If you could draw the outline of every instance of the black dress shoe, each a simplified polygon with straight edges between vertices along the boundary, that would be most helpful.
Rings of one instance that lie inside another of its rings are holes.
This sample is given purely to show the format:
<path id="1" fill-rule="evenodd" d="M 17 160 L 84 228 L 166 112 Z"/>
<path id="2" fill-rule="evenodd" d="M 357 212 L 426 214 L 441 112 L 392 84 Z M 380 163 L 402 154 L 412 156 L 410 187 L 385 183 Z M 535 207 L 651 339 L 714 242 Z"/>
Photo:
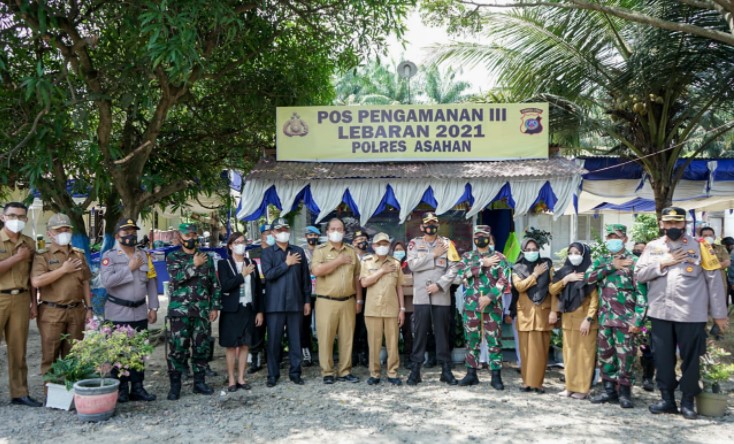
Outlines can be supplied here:
<path id="1" fill-rule="evenodd" d="M 236 385 L 238 389 L 249 390 L 251 389 L 251 385 L 248 383 L 246 382 L 242 384 L 238 383 Z"/>
<path id="2" fill-rule="evenodd" d="M 35 400 L 29 396 L 22 396 L 24 397 L 12 398 L 11 403 L 17 405 L 24 405 L 30 407 L 41 407 L 44 405 L 43 404 Z"/>
<path id="3" fill-rule="evenodd" d="M 401 386 L 402 384 L 402 382 L 400 378 L 392 378 L 388 377 L 387 379 L 390 384 L 397 386 Z"/>
<path id="4" fill-rule="evenodd" d="M 522 392 L 529 392 L 533 391 L 533 388 L 528 386 L 526 387 L 520 387 L 519 391 L 520 390 Z"/>
<path id="5" fill-rule="evenodd" d="M 227 391 L 231 393 L 236 392 L 238 389 L 238 384 L 234 384 L 236 385 L 232 385 L 228 386 Z"/>
<path id="6" fill-rule="evenodd" d="M 272 377 L 268 377 L 267 379 L 266 386 L 271 388 L 275 386 L 276 384 L 276 378 Z"/>
<path id="7" fill-rule="evenodd" d="M 299 385 L 303 385 L 305 384 L 303 380 L 300 376 L 293 376 L 289 378 L 293 383 Z"/>
<path id="8" fill-rule="evenodd" d="M 380 383 L 380 378 L 369 377 L 367 381 L 367 384 L 370 385 L 375 385 Z"/>
<path id="9" fill-rule="evenodd" d="M 355 376 L 351 374 L 347 374 L 349 375 L 341 376 L 336 378 L 337 381 L 342 382 L 358 383 L 360 379 L 360 378 Z"/>
<path id="10" fill-rule="evenodd" d="M 323 378 L 323 383 L 329 385 L 334 384 L 335 380 L 334 376 L 326 376 L 324 377 Z"/>

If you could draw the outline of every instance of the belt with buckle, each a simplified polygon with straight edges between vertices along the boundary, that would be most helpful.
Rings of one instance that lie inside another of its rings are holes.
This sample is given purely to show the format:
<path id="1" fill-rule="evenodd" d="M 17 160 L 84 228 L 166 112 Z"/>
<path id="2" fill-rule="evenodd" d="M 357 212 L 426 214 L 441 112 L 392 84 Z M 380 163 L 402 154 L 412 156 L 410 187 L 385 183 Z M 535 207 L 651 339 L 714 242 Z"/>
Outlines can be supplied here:
<path id="1" fill-rule="evenodd" d="M 77 302 L 69 304 L 61 304 L 42 300 L 41 303 L 50 307 L 62 309 L 71 309 L 79 307 L 82 305 L 82 302 Z"/>
<path id="2" fill-rule="evenodd" d="M 353 295 L 342 297 L 336 297 L 321 295 L 316 295 L 317 298 L 325 299 L 329 300 L 338 301 L 346 301 L 355 297 L 355 295 Z"/>
<path id="3" fill-rule="evenodd" d="M 22 289 L 16 289 L 0 290 L 0 293 L 5 294 L 16 295 L 28 292 L 28 289 L 24 289 L 20 288 Z"/>
<path id="4" fill-rule="evenodd" d="M 131 301 L 118 298 L 112 295 L 107 294 L 107 300 L 112 303 L 118 305 L 130 308 L 136 308 L 141 306 L 146 303 L 146 298 L 136 301 Z"/>

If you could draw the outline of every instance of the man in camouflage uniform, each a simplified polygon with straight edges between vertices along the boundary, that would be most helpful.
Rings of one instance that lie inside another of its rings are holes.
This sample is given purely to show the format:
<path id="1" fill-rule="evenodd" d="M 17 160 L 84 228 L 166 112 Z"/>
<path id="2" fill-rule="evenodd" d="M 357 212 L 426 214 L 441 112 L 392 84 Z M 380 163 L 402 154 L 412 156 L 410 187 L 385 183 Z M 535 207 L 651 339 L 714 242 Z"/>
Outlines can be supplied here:
<path id="1" fill-rule="evenodd" d="M 170 319 L 168 366 L 171 387 L 168 396 L 169 400 L 179 400 L 181 387 L 181 372 L 184 371 L 190 346 L 192 350 L 192 364 L 194 375 L 194 393 L 213 394 L 213 389 L 205 383 L 207 358 L 209 354 L 208 324 L 217 318 L 221 300 L 219 284 L 216 276 L 214 263 L 211 257 L 197 250 L 198 244 L 198 237 L 196 224 L 179 224 L 179 232 L 182 248 L 169 254 L 166 259 L 168 272 L 170 277 L 170 298 L 167 315 Z"/>
<path id="2" fill-rule="evenodd" d="M 478 384 L 477 369 L 480 365 L 479 356 L 482 337 L 486 338 L 489 354 L 489 364 L 492 376 L 491 385 L 497 390 L 505 390 L 501 377 L 502 358 L 501 347 L 501 330 L 503 311 L 502 295 L 510 291 L 511 267 L 504 255 L 494 250 L 494 241 L 488 225 L 477 225 L 474 230 L 474 243 L 477 248 L 464 254 L 459 265 L 458 279 L 464 279 L 465 297 L 463 316 L 466 344 L 466 358 L 467 374 L 458 384 L 462 386 L 466 386 Z"/>
<path id="3" fill-rule="evenodd" d="M 634 268 L 638 258 L 624 248 L 627 239 L 625 226 L 620 224 L 606 225 L 607 236 L 605 244 L 609 253 L 597 259 L 585 274 L 585 280 L 590 284 L 598 284 L 600 301 L 599 306 L 598 359 L 604 385 L 605 392 L 591 399 L 592 403 L 618 402 L 622 408 L 632 408 L 631 391 L 633 376 L 632 370 L 636 354 L 635 335 L 639 333 L 644 321 L 647 307 L 646 286 L 637 282 L 634 277 Z M 619 395 L 615 388 L 619 384 Z"/>

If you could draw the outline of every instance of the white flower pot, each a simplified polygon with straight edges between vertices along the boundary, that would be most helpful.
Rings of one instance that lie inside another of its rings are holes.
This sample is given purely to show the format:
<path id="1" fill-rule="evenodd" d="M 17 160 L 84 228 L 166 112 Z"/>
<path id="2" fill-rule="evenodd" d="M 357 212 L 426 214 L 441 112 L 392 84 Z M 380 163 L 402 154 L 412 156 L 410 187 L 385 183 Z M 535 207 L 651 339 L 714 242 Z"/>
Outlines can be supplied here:
<path id="1" fill-rule="evenodd" d="M 46 383 L 47 391 L 46 402 L 45 406 L 49 408 L 54 408 L 68 411 L 72 408 L 74 399 L 74 390 L 67 390 L 65 385 L 50 383 Z"/>

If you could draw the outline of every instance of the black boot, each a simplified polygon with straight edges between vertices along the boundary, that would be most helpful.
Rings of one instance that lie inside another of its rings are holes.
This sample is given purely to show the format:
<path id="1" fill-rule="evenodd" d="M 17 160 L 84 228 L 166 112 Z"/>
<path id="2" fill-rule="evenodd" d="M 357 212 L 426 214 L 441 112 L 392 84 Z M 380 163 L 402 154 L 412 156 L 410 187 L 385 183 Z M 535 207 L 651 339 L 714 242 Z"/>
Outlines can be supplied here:
<path id="1" fill-rule="evenodd" d="M 129 380 L 126 378 L 121 378 L 119 387 L 118 392 L 118 403 L 125 403 L 129 401 L 130 397 L 129 398 L 130 393 Z"/>
<path id="2" fill-rule="evenodd" d="M 131 387 L 130 398 L 131 401 L 148 401 L 148 402 L 156 400 L 156 396 L 147 392 L 144 387 L 142 382 L 133 382 Z"/>
<path id="3" fill-rule="evenodd" d="M 678 410 L 677 406 L 675 402 L 674 392 L 666 390 L 660 390 L 661 394 L 661 400 L 649 406 L 649 411 L 654 414 L 663 414 L 661 413 L 677 414 Z"/>
<path id="4" fill-rule="evenodd" d="M 501 370 L 497 369 L 499 370 L 491 370 L 491 382 L 490 384 L 494 389 L 499 390 L 504 390 L 504 385 L 501 376 Z"/>
<path id="5" fill-rule="evenodd" d="M 411 372 L 407 380 L 407 385 L 414 386 L 422 382 L 420 371 L 421 369 L 421 364 L 414 362 L 412 366 Z"/>
<path id="6" fill-rule="evenodd" d="M 465 376 L 459 381 L 458 385 L 463 386 L 470 386 L 479 384 L 479 380 L 477 376 L 477 369 L 473 368 L 467 368 L 467 372 Z"/>
<path id="7" fill-rule="evenodd" d="M 613 402 L 617 402 L 619 398 L 615 387 L 616 383 L 612 381 L 605 380 L 603 384 L 605 392 L 591 398 L 590 402 L 595 404 L 602 403 Z"/>
<path id="8" fill-rule="evenodd" d="M 444 362 L 442 365 L 442 372 L 440 378 L 440 382 L 444 382 L 450 385 L 456 385 L 459 383 L 452 374 L 451 365 L 450 363 Z"/>
<path id="9" fill-rule="evenodd" d="M 429 350 L 427 360 L 425 364 L 425 368 L 434 368 L 437 364 L 435 352 L 430 352 Z"/>
<path id="10" fill-rule="evenodd" d="M 684 418 L 687 419 L 694 420 L 698 418 L 694 403 L 694 395 L 690 394 L 683 393 L 681 400 L 681 404 L 680 411 Z"/>
<path id="11" fill-rule="evenodd" d="M 180 398 L 181 384 L 181 376 L 182 376 L 181 372 L 171 371 L 169 373 L 170 387 L 169 392 L 167 398 L 169 400 L 177 400 Z"/>
<path id="12" fill-rule="evenodd" d="M 640 362 L 642 367 L 643 373 L 642 387 L 646 391 L 650 392 L 654 391 L 654 384 L 653 380 L 654 376 L 654 363 L 652 358 L 647 357 L 643 355 L 640 358 Z"/>
<path id="13" fill-rule="evenodd" d="M 413 364 L 410 358 L 410 354 L 406 354 L 401 357 L 402 361 L 403 361 L 404 367 L 407 370 L 411 370 L 413 365 Z"/>
<path id="14" fill-rule="evenodd" d="M 218 373 L 216 371 L 212 370 L 209 364 L 209 363 L 206 364 L 205 375 L 208 377 L 213 377 L 218 376 Z"/>
<path id="15" fill-rule="evenodd" d="M 262 368 L 261 364 L 260 355 L 258 352 L 254 352 L 253 351 L 252 356 L 251 364 L 247 371 L 248 374 L 253 374 L 261 370 Z"/>
<path id="16" fill-rule="evenodd" d="M 210 395 L 214 393 L 214 391 L 211 387 L 207 385 L 205 381 L 206 373 L 194 373 L 194 381 L 193 392 L 199 394 Z"/>
<path id="17" fill-rule="evenodd" d="M 619 401 L 620 407 L 626 409 L 634 407 L 631 397 L 631 386 L 620 385 L 619 390 Z"/>

